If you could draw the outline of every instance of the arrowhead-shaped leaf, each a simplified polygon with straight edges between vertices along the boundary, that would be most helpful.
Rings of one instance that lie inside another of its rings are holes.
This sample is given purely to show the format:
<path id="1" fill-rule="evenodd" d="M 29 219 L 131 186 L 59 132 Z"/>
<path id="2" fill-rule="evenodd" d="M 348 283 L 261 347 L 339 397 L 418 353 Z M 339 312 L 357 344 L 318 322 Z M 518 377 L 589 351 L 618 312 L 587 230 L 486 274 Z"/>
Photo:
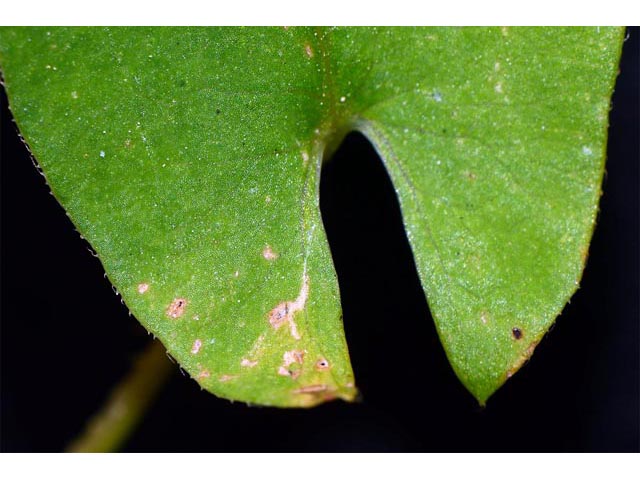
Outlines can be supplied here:
<path id="1" fill-rule="evenodd" d="M 603 171 L 609 104 L 624 32 L 618 28 L 417 28 L 302 28 L 0 29 L 0 64 L 16 121 L 59 201 L 98 254 L 109 277 L 139 321 L 164 342 L 169 352 L 204 388 L 222 397 L 267 405 L 308 406 L 336 397 L 352 399 L 356 392 L 342 327 L 338 285 L 318 208 L 319 168 L 349 130 L 360 130 L 371 140 L 385 163 L 397 191 L 419 274 L 441 339 L 457 376 L 482 403 L 523 364 L 578 286 L 595 220 Z M 402 328 L 407 319 L 390 319 L 390 328 Z"/>

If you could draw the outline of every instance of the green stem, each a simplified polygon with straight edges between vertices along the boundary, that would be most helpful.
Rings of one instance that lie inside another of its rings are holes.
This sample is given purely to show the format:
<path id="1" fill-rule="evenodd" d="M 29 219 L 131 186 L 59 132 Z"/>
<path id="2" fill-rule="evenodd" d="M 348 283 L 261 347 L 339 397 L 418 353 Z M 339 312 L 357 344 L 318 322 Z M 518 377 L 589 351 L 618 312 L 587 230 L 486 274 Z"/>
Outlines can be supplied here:
<path id="1" fill-rule="evenodd" d="M 125 442 L 157 395 L 173 370 L 172 365 L 165 353 L 165 347 L 158 341 L 153 341 L 136 360 L 131 370 L 121 383 L 115 387 L 103 408 L 93 417 L 88 422 L 84 432 L 67 446 L 66 452 L 110 452 L 115 451 Z"/>

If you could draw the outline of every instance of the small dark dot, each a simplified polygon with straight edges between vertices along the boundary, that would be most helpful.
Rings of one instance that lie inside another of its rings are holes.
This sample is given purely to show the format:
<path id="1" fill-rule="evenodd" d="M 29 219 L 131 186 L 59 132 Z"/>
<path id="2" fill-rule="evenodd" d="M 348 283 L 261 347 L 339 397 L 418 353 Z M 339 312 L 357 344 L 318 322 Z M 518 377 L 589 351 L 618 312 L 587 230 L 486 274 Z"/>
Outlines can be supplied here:
<path id="1" fill-rule="evenodd" d="M 517 340 L 521 339 L 523 334 L 522 332 L 519 328 L 515 327 L 512 330 L 513 337 Z"/>
<path id="2" fill-rule="evenodd" d="M 327 360 L 325 359 L 321 359 L 316 362 L 316 368 L 321 370 L 329 368 L 329 364 Z"/>
<path id="3" fill-rule="evenodd" d="M 219 115 L 221 113 L 219 109 L 216 109 L 216 114 Z"/>

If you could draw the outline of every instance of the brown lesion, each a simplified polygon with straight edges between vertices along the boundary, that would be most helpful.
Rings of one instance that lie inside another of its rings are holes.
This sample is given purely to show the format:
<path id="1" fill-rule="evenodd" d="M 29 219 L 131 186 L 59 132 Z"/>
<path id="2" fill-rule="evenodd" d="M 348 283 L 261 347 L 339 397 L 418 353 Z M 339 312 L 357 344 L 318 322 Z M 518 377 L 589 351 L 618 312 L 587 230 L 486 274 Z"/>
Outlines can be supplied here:
<path id="1" fill-rule="evenodd" d="M 285 301 L 280 303 L 268 313 L 269 324 L 276 330 L 285 324 L 289 324 L 291 334 L 297 341 L 301 338 L 294 320 L 294 314 L 299 311 L 303 310 L 305 307 L 309 292 L 309 277 L 305 274 L 303 277 L 303 282 L 298 297 L 292 301 Z"/>
<path id="2" fill-rule="evenodd" d="M 275 260 L 277 259 L 279 255 L 271 248 L 272 247 L 268 245 L 263 249 L 262 254 L 263 258 L 264 258 L 269 261 Z"/>
<path id="3" fill-rule="evenodd" d="M 304 360 L 304 356 L 306 352 L 301 350 L 293 350 L 287 351 L 283 354 L 283 363 L 278 370 L 278 374 L 284 376 L 288 376 L 295 380 L 299 377 L 302 372 L 302 368 Z M 297 364 L 299 366 L 294 368 Z"/>
<path id="4" fill-rule="evenodd" d="M 310 44 L 309 43 L 305 43 L 304 46 L 304 50 L 306 55 L 309 59 L 313 58 L 314 54 L 313 50 Z"/>
<path id="5" fill-rule="evenodd" d="M 511 368 L 507 370 L 506 375 L 506 379 L 510 378 L 530 359 L 534 352 L 534 351 L 538 344 L 537 340 L 536 342 L 531 343 L 527 348 L 520 356 L 515 363 Z"/>
<path id="6" fill-rule="evenodd" d="M 195 339 L 192 346 L 191 351 L 192 354 L 198 354 L 203 344 L 201 339 Z"/>
<path id="7" fill-rule="evenodd" d="M 463 174 L 465 178 L 471 181 L 475 181 L 477 178 L 477 176 L 475 172 L 466 170 L 468 171 L 464 171 Z"/>
<path id="8" fill-rule="evenodd" d="M 282 302 L 269 312 L 269 322 L 271 326 L 275 329 L 279 329 L 282 325 L 288 321 L 289 309 L 290 311 L 289 304 L 292 302 Z"/>
<path id="9" fill-rule="evenodd" d="M 263 355 L 264 351 L 264 345 L 265 336 L 261 334 L 253 344 L 249 351 L 245 354 L 240 363 L 241 367 L 252 368 L 258 364 L 258 359 Z"/>
<path id="10" fill-rule="evenodd" d="M 298 394 L 313 394 L 328 391 L 329 387 L 325 384 L 317 384 L 313 385 L 310 385 L 298 388 L 293 391 L 293 393 Z"/>
<path id="11" fill-rule="evenodd" d="M 278 370 L 278 374 L 282 376 L 287 376 L 289 377 L 293 380 L 297 380 L 301 373 L 301 370 L 297 369 L 289 369 L 283 366 L 280 366 Z"/>
<path id="12" fill-rule="evenodd" d="M 320 403 L 334 400 L 338 398 L 342 398 L 346 400 L 351 400 L 350 396 L 341 395 L 335 388 L 331 388 L 325 384 L 312 384 L 293 390 L 293 393 L 298 400 L 295 402 L 299 402 L 303 406 L 312 406 Z"/>
<path id="13" fill-rule="evenodd" d="M 331 367 L 329 362 L 324 357 L 320 357 L 322 358 L 318 359 L 315 365 L 315 369 L 318 371 L 325 371 L 330 369 Z"/>
<path id="14" fill-rule="evenodd" d="M 292 350 L 284 353 L 283 358 L 286 367 L 295 363 L 303 364 L 304 360 L 305 351 L 299 350 Z"/>
<path id="15" fill-rule="evenodd" d="M 589 246 L 588 244 L 581 246 L 580 253 L 580 257 L 583 265 L 586 265 L 587 259 L 588 261 L 589 250 Z"/>
<path id="16" fill-rule="evenodd" d="M 358 392 L 352 382 L 348 382 L 342 386 L 331 383 L 323 383 L 321 382 L 315 383 L 313 381 L 308 384 L 291 390 L 292 396 L 291 402 L 297 406 L 308 407 L 314 406 L 324 402 L 340 399 L 347 401 L 353 401 L 356 397 Z"/>
<path id="17" fill-rule="evenodd" d="M 185 309 L 188 303 L 186 299 L 182 298 L 175 298 L 169 306 L 166 312 L 167 316 L 171 318 L 177 318 L 183 315 Z"/>

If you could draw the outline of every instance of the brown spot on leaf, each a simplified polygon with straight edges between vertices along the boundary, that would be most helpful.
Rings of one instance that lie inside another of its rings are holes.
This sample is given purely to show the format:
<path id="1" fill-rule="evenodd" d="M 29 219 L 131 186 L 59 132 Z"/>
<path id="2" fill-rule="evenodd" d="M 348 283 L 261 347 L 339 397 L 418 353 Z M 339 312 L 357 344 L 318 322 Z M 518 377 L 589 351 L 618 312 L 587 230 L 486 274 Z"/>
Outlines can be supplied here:
<path id="1" fill-rule="evenodd" d="M 238 375 L 230 375 L 226 374 L 219 377 L 219 379 L 220 382 L 226 382 L 234 379 L 238 377 Z"/>
<path id="2" fill-rule="evenodd" d="M 316 393 L 323 392 L 328 390 L 328 386 L 325 384 L 318 384 L 316 385 L 311 385 L 299 388 L 293 391 L 294 393 L 299 394 Z"/>
<path id="3" fill-rule="evenodd" d="M 529 345 L 529 347 L 525 350 L 524 354 L 526 358 L 526 359 L 530 358 L 533 354 L 534 351 L 537 346 L 538 342 L 534 342 Z"/>
<path id="4" fill-rule="evenodd" d="M 288 376 L 295 380 L 300 376 L 301 372 L 301 370 L 290 370 L 283 366 L 280 366 L 278 370 L 278 374 L 284 376 Z"/>
<path id="5" fill-rule="evenodd" d="M 514 364 L 506 373 L 506 379 L 511 378 L 522 366 L 533 354 L 538 342 L 532 342 Z"/>
<path id="6" fill-rule="evenodd" d="M 191 351 L 192 354 L 198 354 L 202 345 L 202 341 L 200 339 L 196 339 L 193 344 Z"/>
<path id="7" fill-rule="evenodd" d="M 287 351 L 283 354 L 283 363 L 278 370 L 278 374 L 284 376 L 289 376 L 294 380 L 298 378 L 301 373 L 301 368 L 292 369 L 291 366 L 294 364 L 298 364 L 302 366 L 304 359 L 305 351 L 299 350 L 293 350 Z"/>
<path id="8" fill-rule="evenodd" d="M 253 359 L 257 358 L 263 355 L 264 351 L 264 346 L 263 344 L 265 339 L 265 335 L 260 335 L 254 343 L 249 351 L 244 356 L 241 362 L 241 366 L 246 367 L 252 367 L 256 365 L 259 361 Z"/>
<path id="9" fill-rule="evenodd" d="M 309 43 L 305 43 L 304 47 L 305 53 L 308 58 L 313 58 L 314 54 L 313 50 L 310 44 Z"/>
<path id="10" fill-rule="evenodd" d="M 290 351 L 286 351 L 283 356 L 284 366 L 288 366 L 294 363 L 303 364 L 305 352 L 301 350 L 292 350 Z"/>
<path id="11" fill-rule="evenodd" d="M 269 312 L 268 316 L 270 325 L 276 330 L 285 324 L 289 324 L 291 335 L 296 339 L 300 339 L 296 324 L 293 318 L 295 313 L 304 309 L 308 295 L 309 289 L 309 280 L 306 274 L 303 277 L 303 282 L 298 297 L 293 301 L 286 301 L 279 304 Z"/>
<path id="12" fill-rule="evenodd" d="M 210 376 L 210 372 L 207 370 L 201 370 L 198 375 L 197 378 L 200 379 L 209 378 Z"/>
<path id="13" fill-rule="evenodd" d="M 288 321 L 289 309 L 289 302 L 283 302 L 270 311 L 269 316 L 269 321 L 272 327 L 276 329 L 280 328 L 284 323 Z"/>
<path id="14" fill-rule="evenodd" d="M 588 245 L 583 245 L 585 246 L 581 247 L 580 253 L 581 259 L 583 265 L 586 264 L 587 258 L 588 260 L 589 249 Z"/>
<path id="15" fill-rule="evenodd" d="M 141 283 L 137 286 L 137 290 L 139 294 L 143 294 L 149 289 L 149 285 L 146 283 Z"/>
<path id="16" fill-rule="evenodd" d="M 328 361 L 323 357 L 316 362 L 315 366 L 316 370 L 321 371 L 325 371 L 330 369 L 330 365 Z"/>
<path id="17" fill-rule="evenodd" d="M 167 315 L 172 318 L 177 318 L 183 315 L 185 308 L 187 304 L 187 300 L 183 298 L 175 298 L 169 306 L 166 312 Z"/>
<path id="18" fill-rule="evenodd" d="M 273 251 L 271 247 L 267 245 L 264 249 L 262 253 L 262 255 L 265 259 L 270 261 L 278 258 L 278 254 Z"/>

